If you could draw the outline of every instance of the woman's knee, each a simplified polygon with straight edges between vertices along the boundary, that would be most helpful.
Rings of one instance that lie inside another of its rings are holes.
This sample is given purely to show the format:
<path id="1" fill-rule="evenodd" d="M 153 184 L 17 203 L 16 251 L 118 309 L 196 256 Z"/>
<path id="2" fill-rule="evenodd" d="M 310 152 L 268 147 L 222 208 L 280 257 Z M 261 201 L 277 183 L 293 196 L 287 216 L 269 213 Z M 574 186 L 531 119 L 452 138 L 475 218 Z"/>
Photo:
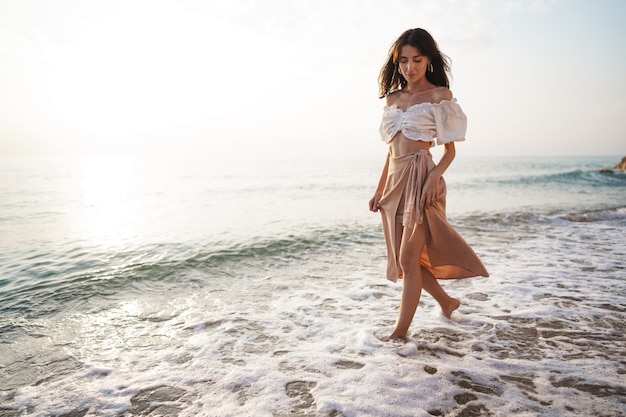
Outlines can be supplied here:
<path id="1" fill-rule="evenodd" d="M 404 273 L 404 277 L 409 278 L 414 277 L 421 274 L 421 268 L 419 260 L 414 256 L 409 255 L 411 254 L 400 254 L 399 263 L 401 268 Z"/>

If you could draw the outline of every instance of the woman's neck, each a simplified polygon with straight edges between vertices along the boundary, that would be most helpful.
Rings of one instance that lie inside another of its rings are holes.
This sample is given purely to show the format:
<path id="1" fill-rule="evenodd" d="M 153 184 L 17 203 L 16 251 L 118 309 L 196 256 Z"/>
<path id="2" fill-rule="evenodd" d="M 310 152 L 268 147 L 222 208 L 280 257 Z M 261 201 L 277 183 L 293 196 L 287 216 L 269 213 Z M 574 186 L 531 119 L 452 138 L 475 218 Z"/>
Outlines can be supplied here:
<path id="1" fill-rule="evenodd" d="M 405 88 L 408 93 L 413 94 L 418 94 L 422 92 L 436 88 L 436 86 L 428 81 L 424 78 L 414 83 L 411 83 L 407 84 Z"/>

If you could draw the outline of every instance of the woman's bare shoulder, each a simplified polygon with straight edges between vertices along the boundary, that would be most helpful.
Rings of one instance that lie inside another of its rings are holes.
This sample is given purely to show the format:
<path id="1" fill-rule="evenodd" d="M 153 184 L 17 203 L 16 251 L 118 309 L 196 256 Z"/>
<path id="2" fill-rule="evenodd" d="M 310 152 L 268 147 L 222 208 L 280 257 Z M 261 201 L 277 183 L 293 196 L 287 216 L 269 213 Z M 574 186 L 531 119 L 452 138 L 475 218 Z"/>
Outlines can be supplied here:
<path id="1" fill-rule="evenodd" d="M 397 104 L 399 98 L 402 93 L 402 91 L 401 90 L 397 90 L 393 92 L 386 96 L 386 104 L 387 106 L 391 106 L 395 104 Z"/>
<path id="2" fill-rule="evenodd" d="M 435 88 L 433 92 L 433 102 L 436 103 L 447 100 L 451 100 L 453 97 L 452 91 L 447 88 L 442 86 Z"/>

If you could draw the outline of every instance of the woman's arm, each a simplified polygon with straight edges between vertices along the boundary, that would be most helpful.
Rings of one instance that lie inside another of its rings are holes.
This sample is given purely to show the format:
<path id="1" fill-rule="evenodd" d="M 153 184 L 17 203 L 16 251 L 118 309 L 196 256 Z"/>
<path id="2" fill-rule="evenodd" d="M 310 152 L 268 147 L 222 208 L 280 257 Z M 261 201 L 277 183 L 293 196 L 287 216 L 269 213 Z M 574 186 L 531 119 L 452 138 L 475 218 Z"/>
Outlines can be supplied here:
<path id="1" fill-rule="evenodd" d="M 373 212 L 377 212 L 379 208 L 379 200 L 381 199 L 384 188 L 386 183 L 388 170 L 389 160 L 389 153 L 387 155 L 384 167 L 382 171 L 380 179 L 376 190 L 374 196 L 370 199 L 369 204 L 369 209 Z"/>

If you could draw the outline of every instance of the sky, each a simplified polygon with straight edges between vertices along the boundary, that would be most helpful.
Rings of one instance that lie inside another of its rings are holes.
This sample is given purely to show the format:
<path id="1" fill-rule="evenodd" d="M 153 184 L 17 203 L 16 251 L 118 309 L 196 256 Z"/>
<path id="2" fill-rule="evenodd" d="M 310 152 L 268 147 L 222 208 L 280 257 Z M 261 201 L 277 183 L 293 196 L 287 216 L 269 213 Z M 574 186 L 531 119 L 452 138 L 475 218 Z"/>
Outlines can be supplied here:
<path id="1" fill-rule="evenodd" d="M 429 31 L 452 61 L 451 90 L 468 117 L 467 140 L 457 146 L 457 151 L 472 155 L 626 155 L 626 24 L 626 1 L 545 0 L 163 0 L 0 0 L 0 156 L 109 154 L 202 156 L 207 158 L 272 157 L 384 158 L 386 150 L 378 131 L 384 101 L 378 98 L 378 74 L 393 41 L 406 29 L 420 27 Z"/>

